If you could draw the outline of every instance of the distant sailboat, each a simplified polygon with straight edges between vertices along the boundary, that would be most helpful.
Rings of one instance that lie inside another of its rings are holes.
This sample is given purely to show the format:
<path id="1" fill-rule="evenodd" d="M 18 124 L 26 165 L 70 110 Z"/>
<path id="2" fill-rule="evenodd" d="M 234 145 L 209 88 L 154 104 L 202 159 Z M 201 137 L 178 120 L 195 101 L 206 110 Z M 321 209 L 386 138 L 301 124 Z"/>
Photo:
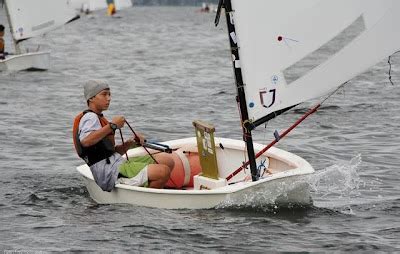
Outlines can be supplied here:
<path id="1" fill-rule="evenodd" d="M 70 0 L 70 4 L 75 10 L 88 14 L 94 11 L 106 9 L 107 7 L 107 1 L 105 0 Z"/>
<path id="2" fill-rule="evenodd" d="M 108 8 L 109 4 L 113 4 L 115 8 L 116 12 L 123 9 L 132 7 L 132 1 L 130 0 L 71 0 L 71 4 L 75 9 L 88 14 L 89 13 L 95 11 L 101 10 L 105 10 Z"/>
<path id="3" fill-rule="evenodd" d="M 95 11 L 100 10 L 107 9 L 107 1 L 105 0 L 89 0 L 85 2 L 87 2 L 89 11 Z"/>
<path id="4" fill-rule="evenodd" d="M 214 138 L 214 126 L 194 121 L 196 137 L 163 142 L 170 149 L 180 153 L 181 160 L 177 160 L 185 172 L 185 183 L 193 182 L 193 186 L 188 185 L 178 186 L 178 189 L 154 189 L 130 186 L 120 182 L 112 192 L 104 192 L 97 186 L 87 164 L 77 168 L 83 178 L 90 195 L 95 201 L 102 204 L 117 203 L 126 203 L 150 207 L 180 209 L 200 209 L 229 206 L 261 206 L 279 203 L 300 204 L 310 204 L 311 200 L 307 182 L 303 177 L 313 173 L 314 169 L 308 162 L 297 155 L 272 147 L 301 122 L 318 109 L 326 97 L 285 131 L 281 133 L 274 132 L 275 139 L 267 146 L 253 143 L 252 132 L 255 128 L 303 102 L 329 95 L 351 79 L 400 49 L 400 33 L 398 29 L 400 22 L 400 0 L 304 0 L 300 1 L 286 0 L 267 1 L 263 0 L 239 0 L 220 0 L 216 20 L 217 25 L 222 8 L 224 8 L 231 51 L 231 59 L 236 83 L 237 101 L 240 109 L 243 132 L 243 141 L 230 139 Z M 193 177 L 190 173 L 196 164 L 190 156 L 197 156 L 200 161 L 202 173 Z M 143 148 L 129 150 L 128 156 L 135 156 L 147 154 Z"/>
<path id="5" fill-rule="evenodd" d="M 212 4 L 203 2 L 202 5 L 202 6 L 200 10 L 200 12 L 206 12 L 204 13 L 215 12 L 213 13 L 217 12 L 217 5 Z"/>
<path id="6" fill-rule="evenodd" d="M 132 7 L 133 5 L 131 0 L 113 0 L 115 7 L 116 11 L 117 11 L 128 8 Z"/>
<path id="7" fill-rule="evenodd" d="M 120 18 L 122 17 L 118 15 L 114 15 L 118 12 L 117 11 L 131 7 L 132 7 L 132 3 L 131 0 L 110 0 L 108 5 L 107 14 L 115 18 Z"/>
<path id="8" fill-rule="evenodd" d="M 7 55 L 4 60 L 0 60 L 0 70 L 18 71 L 23 70 L 47 70 L 50 66 L 50 51 L 44 51 L 26 52 L 20 48 L 19 42 L 30 38 L 42 35 L 67 23 L 79 18 L 74 11 L 65 0 L 5 0 L 5 10 L 12 35 L 15 53 Z"/>

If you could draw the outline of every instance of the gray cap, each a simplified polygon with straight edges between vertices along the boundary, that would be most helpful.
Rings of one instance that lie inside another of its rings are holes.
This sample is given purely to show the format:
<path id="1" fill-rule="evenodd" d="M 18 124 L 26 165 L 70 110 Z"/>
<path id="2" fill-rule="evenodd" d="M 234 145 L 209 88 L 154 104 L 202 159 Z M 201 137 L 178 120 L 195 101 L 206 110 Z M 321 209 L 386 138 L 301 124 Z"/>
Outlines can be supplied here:
<path id="1" fill-rule="evenodd" d="M 86 100 L 88 100 L 96 95 L 103 90 L 108 89 L 109 89 L 109 87 L 107 83 L 105 81 L 101 80 L 88 80 L 84 85 L 84 96 Z"/>

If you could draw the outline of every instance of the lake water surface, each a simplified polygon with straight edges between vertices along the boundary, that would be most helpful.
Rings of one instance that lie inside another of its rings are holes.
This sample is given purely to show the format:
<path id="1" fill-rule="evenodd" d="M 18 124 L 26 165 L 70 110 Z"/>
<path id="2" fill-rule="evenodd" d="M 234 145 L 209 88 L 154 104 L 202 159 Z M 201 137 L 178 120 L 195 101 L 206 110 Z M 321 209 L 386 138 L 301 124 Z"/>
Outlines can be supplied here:
<path id="1" fill-rule="evenodd" d="M 263 253 L 273 251 L 333 252 L 338 251 L 400 252 L 400 166 L 400 54 L 392 57 L 394 86 L 389 81 L 387 59 L 351 81 L 348 85 L 324 104 L 320 110 L 279 143 L 278 147 L 300 155 L 311 163 L 317 172 L 310 179 L 314 206 L 301 208 L 259 207 L 240 209 L 227 207 L 213 210 L 165 210 L 123 205 L 98 205 L 91 200 L 75 168 L 82 163 L 73 150 L 71 131 L 74 116 L 85 108 L 82 85 L 87 79 L 98 78 L 109 80 L 114 100 L 106 116 L 121 114 L 138 130 L 151 139 L 160 141 L 194 136 L 192 121 L 198 118 L 216 125 L 216 136 L 241 139 L 239 115 L 235 101 L 235 89 L 226 30 L 224 22 L 216 29 L 213 25 L 214 14 L 197 13 L 195 7 L 136 7 L 119 13 L 122 18 L 110 18 L 101 13 L 86 16 L 42 38 L 27 41 L 25 45 L 34 46 L 38 43 L 52 50 L 52 69 L 45 72 L 0 73 L 0 250 L 90 252 L 230 252 Z M 286 129 L 311 107 L 313 103 L 305 103 L 269 123 L 265 129 L 262 125 L 254 134 L 255 141 L 267 144 L 273 139 L 272 131 Z M 0 22 L 4 22 L 4 13 L 0 12 Z"/>

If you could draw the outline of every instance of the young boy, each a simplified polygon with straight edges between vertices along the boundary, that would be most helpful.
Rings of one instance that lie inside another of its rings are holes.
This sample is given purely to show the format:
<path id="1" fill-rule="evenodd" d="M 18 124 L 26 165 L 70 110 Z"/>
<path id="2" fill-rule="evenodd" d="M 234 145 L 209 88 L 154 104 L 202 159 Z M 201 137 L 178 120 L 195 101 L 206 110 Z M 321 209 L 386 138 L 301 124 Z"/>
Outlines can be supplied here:
<path id="1" fill-rule="evenodd" d="M 75 118 L 73 134 L 75 147 L 79 155 L 89 166 L 96 182 L 104 191 L 110 191 L 114 188 L 118 177 L 122 176 L 121 182 L 127 184 L 137 186 L 143 186 L 148 183 L 148 186 L 152 188 L 163 188 L 167 181 L 174 166 L 174 162 L 170 154 L 160 153 L 152 157 L 148 155 L 139 157 L 131 158 L 127 161 L 121 156 L 135 143 L 134 139 L 129 139 L 123 144 L 119 145 L 115 145 L 114 134 L 116 130 L 124 126 L 125 120 L 123 116 L 114 116 L 109 123 L 102 114 L 103 111 L 107 110 L 110 104 L 111 98 L 110 88 L 105 81 L 97 80 L 90 80 L 84 84 L 84 96 L 87 101 L 88 109 L 80 114 Z M 143 143 L 143 137 L 138 135 L 139 143 Z"/>

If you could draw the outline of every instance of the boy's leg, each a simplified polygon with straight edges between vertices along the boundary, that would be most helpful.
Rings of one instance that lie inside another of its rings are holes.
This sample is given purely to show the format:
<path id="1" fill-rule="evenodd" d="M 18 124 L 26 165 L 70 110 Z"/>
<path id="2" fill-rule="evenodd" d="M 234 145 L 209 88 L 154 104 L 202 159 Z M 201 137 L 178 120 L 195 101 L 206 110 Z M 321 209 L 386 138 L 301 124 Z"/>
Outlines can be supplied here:
<path id="1" fill-rule="evenodd" d="M 158 154 L 153 156 L 159 164 L 156 164 L 152 158 L 148 155 L 144 156 L 134 157 L 122 164 L 119 169 L 120 174 L 125 177 L 130 178 L 134 177 L 139 174 L 142 169 L 147 166 L 147 175 L 149 187 L 154 188 L 163 188 L 167 181 L 169 180 L 170 174 L 174 166 L 174 162 L 172 158 L 169 154 Z"/>
<path id="2" fill-rule="evenodd" d="M 154 159 L 160 164 L 164 165 L 168 167 L 170 171 L 171 172 L 174 167 L 175 164 L 173 159 L 171 155 L 166 153 L 161 153 L 153 155 Z"/>
<path id="3" fill-rule="evenodd" d="M 152 164 L 148 165 L 148 175 L 149 187 L 152 188 L 163 188 L 166 183 L 169 179 L 170 175 L 170 171 L 169 167 L 163 164 Z"/>

